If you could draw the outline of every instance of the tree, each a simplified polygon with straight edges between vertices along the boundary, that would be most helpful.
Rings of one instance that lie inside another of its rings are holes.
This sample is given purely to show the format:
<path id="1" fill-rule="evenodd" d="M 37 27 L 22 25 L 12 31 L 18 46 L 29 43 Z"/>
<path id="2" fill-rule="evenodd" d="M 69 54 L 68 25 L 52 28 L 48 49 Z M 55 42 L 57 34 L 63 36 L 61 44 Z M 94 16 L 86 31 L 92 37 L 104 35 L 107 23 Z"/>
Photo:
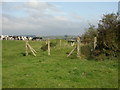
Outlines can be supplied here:
<path id="1" fill-rule="evenodd" d="M 94 25 L 90 25 L 90 26 L 85 33 L 85 34 L 82 35 L 83 41 L 88 42 L 90 42 L 94 40 L 94 37 L 98 36 L 97 35 L 97 30 Z"/>
<path id="2" fill-rule="evenodd" d="M 118 45 L 118 41 L 119 43 L 118 38 L 119 37 L 118 30 L 118 15 L 117 15 L 113 13 L 111 14 L 103 15 L 103 16 L 102 20 L 99 21 L 98 28 L 98 44 L 99 50 L 100 50 L 106 54 L 109 55 L 113 54 L 111 55 L 116 56 L 117 51 L 119 50 Z"/>

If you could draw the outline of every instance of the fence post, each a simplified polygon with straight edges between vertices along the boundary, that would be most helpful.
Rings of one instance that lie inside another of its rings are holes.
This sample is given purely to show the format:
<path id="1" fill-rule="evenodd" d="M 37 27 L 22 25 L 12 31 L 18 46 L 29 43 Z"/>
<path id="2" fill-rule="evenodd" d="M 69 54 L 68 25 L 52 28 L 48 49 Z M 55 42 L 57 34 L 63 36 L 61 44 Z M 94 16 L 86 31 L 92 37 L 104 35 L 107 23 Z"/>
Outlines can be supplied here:
<path id="1" fill-rule="evenodd" d="M 75 48 L 69 53 L 67 57 L 69 57 L 73 52 L 76 48 L 76 45 Z"/>
<path id="2" fill-rule="evenodd" d="M 62 42 L 60 39 L 60 47 Z"/>
<path id="3" fill-rule="evenodd" d="M 35 56 L 37 55 L 34 53 L 38 53 L 29 45 L 28 41 L 26 41 L 26 47 L 25 45 L 26 49 L 26 56 L 28 56 L 28 49 L 30 49 L 30 50 L 33 54 Z"/>
<path id="4" fill-rule="evenodd" d="M 97 37 L 94 37 L 94 51 L 97 45 Z"/>
<path id="5" fill-rule="evenodd" d="M 50 55 L 50 40 L 48 38 L 48 55 Z"/>
<path id="6" fill-rule="evenodd" d="M 80 39 L 81 38 L 77 37 L 77 57 L 80 57 L 80 53 L 81 55 L 80 50 Z"/>
<path id="7" fill-rule="evenodd" d="M 34 53 L 38 53 L 28 44 L 27 44 L 29 48 L 33 54 L 35 56 L 37 55 Z"/>
<path id="8" fill-rule="evenodd" d="M 47 45 L 48 41 L 48 40 L 45 41 Z"/>
<path id="9" fill-rule="evenodd" d="M 28 45 L 27 47 L 28 41 L 26 41 L 26 56 L 28 56 Z"/>

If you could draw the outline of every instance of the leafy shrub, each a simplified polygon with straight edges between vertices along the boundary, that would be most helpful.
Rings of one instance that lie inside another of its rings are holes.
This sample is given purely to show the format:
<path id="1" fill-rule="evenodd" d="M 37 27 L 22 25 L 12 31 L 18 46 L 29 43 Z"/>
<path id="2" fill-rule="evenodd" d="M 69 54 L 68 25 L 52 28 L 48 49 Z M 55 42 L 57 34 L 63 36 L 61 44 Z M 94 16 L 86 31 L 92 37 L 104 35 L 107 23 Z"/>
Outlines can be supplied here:
<path id="1" fill-rule="evenodd" d="M 84 55 L 84 58 L 89 59 L 91 58 L 92 50 L 93 50 L 90 44 L 86 45 L 85 45 L 81 47 L 81 53 L 83 57 Z"/>
<path id="2" fill-rule="evenodd" d="M 47 51 L 48 49 L 48 44 L 46 44 L 41 47 L 41 48 L 43 51 Z M 55 47 L 56 45 L 56 43 L 52 43 L 51 41 L 50 46 L 51 47 Z"/>

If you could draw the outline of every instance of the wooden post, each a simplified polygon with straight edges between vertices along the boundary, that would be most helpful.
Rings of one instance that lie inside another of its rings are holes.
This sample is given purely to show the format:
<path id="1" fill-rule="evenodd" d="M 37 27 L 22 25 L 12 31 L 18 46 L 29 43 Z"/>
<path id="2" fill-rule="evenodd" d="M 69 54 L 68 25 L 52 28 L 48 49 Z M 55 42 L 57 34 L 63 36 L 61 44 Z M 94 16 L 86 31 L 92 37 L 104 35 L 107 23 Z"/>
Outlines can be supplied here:
<path id="1" fill-rule="evenodd" d="M 37 53 L 29 44 L 27 40 L 26 42 L 26 57 L 28 54 L 28 47 L 30 49 L 34 56 L 36 56 L 35 52 L 36 53 Z"/>
<path id="2" fill-rule="evenodd" d="M 35 52 L 33 51 L 29 44 L 28 45 L 29 47 L 34 56 L 36 56 Z"/>
<path id="3" fill-rule="evenodd" d="M 80 53 L 81 55 L 80 50 L 80 39 L 81 38 L 77 37 L 77 57 L 80 57 Z"/>
<path id="4" fill-rule="evenodd" d="M 60 47 L 62 42 L 60 39 Z"/>
<path id="5" fill-rule="evenodd" d="M 28 44 L 28 46 L 33 54 L 35 57 L 36 55 L 32 47 Z"/>
<path id="6" fill-rule="evenodd" d="M 72 45 L 73 47 L 75 43 L 73 41 Z"/>
<path id="7" fill-rule="evenodd" d="M 69 57 L 73 52 L 76 48 L 76 45 L 75 48 L 69 53 L 67 57 Z"/>
<path id="8" fill-rule="evenodd" d="M 97 37 L 94 37 L 94 51 L 97 45 Z"/>
<path id="9" fill-rule="evenodd" d="M 28 45 L 27 47 L 28 41 L 26 41 L 26 56 L 28 56 Z"/>
<path id="10" fill-rule="evenodd" d="M 50 42 L 48 38 L 48 55 L 50 55 Z"/>
<path id="11" fill-rule="evenodd" d="M 46 45 L 48 43 L 47 39 L 46 41 Z"/>
<path id="12" fill-rule="evenodd" d="M 37 53 L 36 50 L 31 47 L 29 43 L 28 45 L 33 52 Z"/>
<path id="13" fill-rule="evenodd" d="M 72 47 L 72 43 L 71 41 L 71 45 Z"/>

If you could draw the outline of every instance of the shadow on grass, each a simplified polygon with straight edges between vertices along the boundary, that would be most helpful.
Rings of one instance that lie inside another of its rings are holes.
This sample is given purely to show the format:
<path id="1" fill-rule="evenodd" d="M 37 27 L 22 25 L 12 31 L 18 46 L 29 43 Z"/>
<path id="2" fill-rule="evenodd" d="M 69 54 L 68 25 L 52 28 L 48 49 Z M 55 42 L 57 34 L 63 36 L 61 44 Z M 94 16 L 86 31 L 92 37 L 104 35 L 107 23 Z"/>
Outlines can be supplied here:
<path id="1" fill-rule="evenodd" d="M 26 56 L 26 53 L 21 53 L 22 56 Z M 32 55 L 32 53 L 28 53 L 28 55 Z"/>

